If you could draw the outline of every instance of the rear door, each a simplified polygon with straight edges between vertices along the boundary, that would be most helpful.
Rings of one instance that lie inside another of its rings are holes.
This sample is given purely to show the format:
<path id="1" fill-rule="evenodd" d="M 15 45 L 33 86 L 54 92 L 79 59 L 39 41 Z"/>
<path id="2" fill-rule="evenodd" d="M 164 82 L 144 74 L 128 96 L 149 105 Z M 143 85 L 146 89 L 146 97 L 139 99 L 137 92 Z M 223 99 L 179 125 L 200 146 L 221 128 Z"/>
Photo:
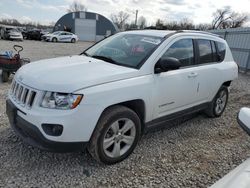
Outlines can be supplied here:
<path id="1" fill-rule="evenodd" d="M 218 68 L 219 65 L 215 42 L 211 40 L 203 39 L 197 39 L 195 40 L 195 44 L 197 51 L 198 59 L 197 68 L 197 72 L 199 76 L 199 81 L 198 94 L 197 99 L 202 102 L 209 102 L 213 96 L 218 90 L 220 86 L 220 76 L 221 78 L 220 72 L 221 72 Z"/>

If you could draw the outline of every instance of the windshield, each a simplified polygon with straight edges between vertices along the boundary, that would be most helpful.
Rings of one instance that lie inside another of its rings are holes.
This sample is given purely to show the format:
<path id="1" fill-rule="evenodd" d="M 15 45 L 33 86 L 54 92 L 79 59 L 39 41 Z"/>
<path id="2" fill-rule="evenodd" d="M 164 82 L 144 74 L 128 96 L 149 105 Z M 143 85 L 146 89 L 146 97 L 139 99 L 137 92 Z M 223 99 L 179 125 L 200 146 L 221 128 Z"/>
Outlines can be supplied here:
<path id="1" fill-rule="evenodd" d="M 112 63 L 120 65 L 125 66 L 136 68 L 150 55 L 161 42 L 164 38 L 159 37 L 134 34 L 126 34 L 118 34 L 110 37 L 98 43 L 84 52 L 83 54 Z"/>

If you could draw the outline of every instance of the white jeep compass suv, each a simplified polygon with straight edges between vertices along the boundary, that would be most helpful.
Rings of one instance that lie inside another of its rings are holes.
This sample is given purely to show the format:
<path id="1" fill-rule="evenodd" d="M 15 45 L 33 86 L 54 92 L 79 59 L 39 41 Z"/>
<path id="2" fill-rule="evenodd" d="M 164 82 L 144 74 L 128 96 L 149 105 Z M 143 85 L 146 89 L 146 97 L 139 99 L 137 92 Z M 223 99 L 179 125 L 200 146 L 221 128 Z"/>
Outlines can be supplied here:
<path id="1" fill-rule="evenodd" d="M 138 31 L 121 32 L 105 39 L 89 48 L 79 55 L 51 59 L 39 61 L 23 66 L 15 75 L 6 103 L 6 110 L 11 125 L 17 134 L 27 143 L 45 150 L 58 151 L 68 151 L 78 149 L 83 149 L 86 145 L 88 150 L 95 159 L 106 164 L 111 164 L 121 161 L 130 155 L 135 148 L 141 136 L 144 132 L 160 126 L 169 126 L 174 119 L 199 111 L 203 111 L 210 117 L 220 117 L 226 106 L 228 98 L 228 88 L 230 84 L 238 75 L 238 69 L 226 42 L 217 36 L 209 33 L 193 31 L 166 31 L 144 30 Z"/>

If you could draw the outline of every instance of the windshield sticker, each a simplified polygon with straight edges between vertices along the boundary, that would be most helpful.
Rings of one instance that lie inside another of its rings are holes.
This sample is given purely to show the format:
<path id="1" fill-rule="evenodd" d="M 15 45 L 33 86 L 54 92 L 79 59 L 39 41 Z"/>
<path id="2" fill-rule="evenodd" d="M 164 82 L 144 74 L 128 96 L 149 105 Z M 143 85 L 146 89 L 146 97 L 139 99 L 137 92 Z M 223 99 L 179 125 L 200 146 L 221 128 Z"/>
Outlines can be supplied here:
<path id="1" fill-rule="evenodd" d="M 156 39 L 147 37 L 145 37 L 140 41 L 145 42 L 157 45 L 160 44 L 161 40 L 160 39 Z"/>

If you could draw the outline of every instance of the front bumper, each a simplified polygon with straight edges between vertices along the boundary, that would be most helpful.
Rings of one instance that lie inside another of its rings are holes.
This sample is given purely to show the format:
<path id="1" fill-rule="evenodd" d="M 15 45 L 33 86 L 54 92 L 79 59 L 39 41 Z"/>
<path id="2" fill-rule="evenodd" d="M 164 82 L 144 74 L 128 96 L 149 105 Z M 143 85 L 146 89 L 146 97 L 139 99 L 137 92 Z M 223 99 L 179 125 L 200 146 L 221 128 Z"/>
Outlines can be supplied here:
<path id="1" fill-rule="evenodd" d="M 34 125 L 25 120 L 21 117 L 19 116 L 17 112 L 18 110 L 14 104 L 8 99 L 6 102 L 6 112 L 10 122 L 11 126 L 15 132 L 24 142 L 28 144 L 46 151 L 63 152 L 69 152 L 79 150 L 83 150 L 87 144 L 87 142 L 59 142 L 53 141 L 46 139 L 38 128 Z"/>
<path id="2" fill-rule="evenodd" d="M 42 36 L 42 40 L 47 41 L 47 42 L 51 41 L 51 37 Z"/>

